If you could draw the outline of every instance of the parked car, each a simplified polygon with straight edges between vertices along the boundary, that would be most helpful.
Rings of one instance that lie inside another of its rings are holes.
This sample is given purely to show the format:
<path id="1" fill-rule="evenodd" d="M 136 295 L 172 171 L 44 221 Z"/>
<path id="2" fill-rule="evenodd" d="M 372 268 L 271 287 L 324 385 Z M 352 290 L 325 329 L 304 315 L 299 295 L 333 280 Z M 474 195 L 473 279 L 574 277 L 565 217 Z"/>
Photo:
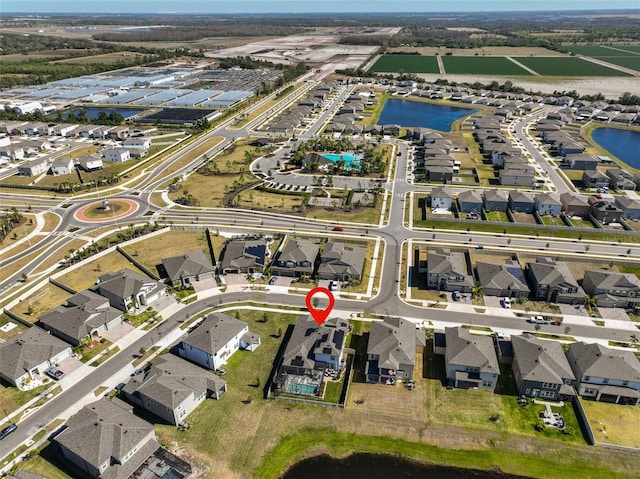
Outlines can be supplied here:
<path id="1" fill-rule="evenodd" d="M 337 281 L 330 281 L 328 288 L 330 291 L 334 291 L 338 289 L 338 285 Z"/>
<path id="2" fill-rule="evenodd" d="M 278 277 L 275 276 L 271 277 L 269 281 L 269 285 L 273 285 L 277 282 L 277 278 Z"/>
<path id="3" fill-rule="evenodd" d="M 455 301 L 457 301 L 461 299 L 460 291 L 456 291 L 458 290 L 454 291 L 453 291 L 452 295 L 452 299 Z"/>
<path id="4" fill-rule="evenodd" d="M 332 231 L 340 232 L 344 231 L 344 228 L 340 226 L 334 226 L 332 229 Z"/>
<path id="5" fill-rule="evenodd" d="M 548 322 L 544 317 L 540 315 L 536 315 L 529 318 L 527 321 L 534 324 L 549 324 L 549 320 Z"/>
<path id="6" fill-rule="evenodd" d="M 504 297 L 502 300 L 502 306 L 506 309 L 510 309 L 511 307 L 511 299 L 508 297 Z"/>
<path id="7" fill-rule="evenodd" d="M 8 435 L 16 430 L 18 426 L 13 423 L 0 430 L 0 440 L 4 439 Z"/>
<path id="8" fill-rule="evenodd" d="M 45 372 L 45 374 L 52 378 L 52 379 L 57 380 L 61 379 L 64 375 L 62 371 L 55 367 L 49 367 Z"/>
<path id="9" fill-rule="evenodd" d="M 140 369 L 136 369 L 131 375 L 132 377 L 135 376 L 136 376 L 143 373 L 144 371 Z"/>

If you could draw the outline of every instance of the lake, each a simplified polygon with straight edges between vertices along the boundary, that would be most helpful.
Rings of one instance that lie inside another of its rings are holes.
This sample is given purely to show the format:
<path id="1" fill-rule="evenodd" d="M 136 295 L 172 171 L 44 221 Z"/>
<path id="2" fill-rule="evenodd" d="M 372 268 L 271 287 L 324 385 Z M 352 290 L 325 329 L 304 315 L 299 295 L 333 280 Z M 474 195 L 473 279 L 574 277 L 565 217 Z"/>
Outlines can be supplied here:
<path id="1" fill-rule="evenodd" d="M 429 128 L 441 131 L 451 131 L 451 126 L 454 121 L 465 116 L 475 113 L 477 110 L 406 100 L 390 99 L 386 101 L 378 121 L 379 125 L 396 124 L 406 127 L 420 127 Z"/>
<path id="2" fill-rule="evenodd" d="M 489 471 L 449 467 L 421 463 L 396 456 L 358 453 L 343 459 L 333 458 L 327 455 L 318 456 L 303 460 L 290 468 L 280 479 L 394 479 L 398 478 L 407 479 L 527 479 L 520 476 L 499 473 L 495 471 Z"/>
<path id="3" fill-rule="evenodd" d="M 89 119 L 93 120 L 98 118 L 100 112 L 104 111 L 108 116 L 112 111 L 121 114 L 124 118 L 128 118 L 132 116 L 136 115 L 140 113 L 145 110 L 136 109 L 122 108 L 110 108 L 88 107 L 84 108 L 78 108 L 72 111 L 77 114 L 83 109 L 85 110 Z M 70 112 L 63 114 L 63 118 L 66 119 Z"/>
<path id="4" fill-rule="evenodd" d="M 638 153 L 640 150 L 640 131 L 625 130 L 621 129 L 609 128 L 598 128 L 592 131 L 592 137 L 595 142 L 632 168 L 640 169 L 640 156 Z"/>

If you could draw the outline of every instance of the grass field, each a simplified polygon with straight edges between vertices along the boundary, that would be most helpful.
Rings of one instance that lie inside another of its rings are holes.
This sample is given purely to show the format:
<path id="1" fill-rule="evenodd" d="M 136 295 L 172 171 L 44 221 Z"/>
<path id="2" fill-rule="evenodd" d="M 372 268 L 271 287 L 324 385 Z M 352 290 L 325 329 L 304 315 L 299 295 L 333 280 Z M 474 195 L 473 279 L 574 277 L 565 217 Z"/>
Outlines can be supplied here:
<path id="1" fill-rule="evenodd" d="M 579 46 L 564 46 L 569 51 L 581 55 L 597 58 L 609 56 L 635 56 L 640 55 L 640 46 L 614 46 L 610 47 L 597 45 L 583 45 Z M 634 51 L 633 48 L 638 48 L 638 51 Z"/>
<path id="2" fill-rule="evenodd" d="M 640 448 L 640 415 L 637 407 L 614 404 L 585 400 L 581 400 L 584 409 L 597 442 L 620 445 L 637 448 Z"/>
<path id="3" fill-rule="evenodd" d="M 37 321 L 39 316 L 61 305 L 66 303 L 66 299 L 71 295 L 68 292 L 48 282 L 47 284 L 32 293 L 11 309 L 11 312 L 34 323 Z"/>
<path id="4" fill-rule="evenodd" d="M 84 264 L 80 267 L 57 278 L 59 282 L 77 291 L 83 290 L 95 285 L 98 278 L 108 272 L 114 272 L 124 268 L 127 268 L 144 275 L 144 273 L 127 260 L 125 257 L 116 251 L 104 256 L 90 261 Z"/>
<path id="5" fill-rule="evenodd" d="M 640 56 L 637 55 L 633 57 L 629 56 L 617 56 L 597 57 L 598 59 L 606 62 L 635 70 L 640 71 Z"/>
<path id="6" fill-rule="evenodd" d="M 152 272 L 157 273 L 156 266 L 160 264 L 162 259 L 197 250 L 201 250 L 208 259 L 209 255 L 207 241 L 204 232 L 169 231 L 162 234 L 147 238 L 142 242 L 137 243 L 126 246 L 123 249 Z M 216 257 L 219 258 L 222 247 L 226 238 L 219 236 L 214 236 L 212 232 L 212 240 Z"/>
<path id="7" fill-rule="evenodd" d="M 448 74 L 484 74 L 507 75 L 532 75 L 530 73 L 505 57 L 471 57 L 443 56 L 442 59 L 445 69 Z"/>
<path id="8" fill-rule="evenodd" d="M 602 66 L 579 58 L 571 57 L 559 58 L 561 57 L 517 57 L 516 60 L 544 76 L 630 76 L 629 74 Z"/>
<path id="9" fill-rule="evenodd" d="M 439 69 L 437 60 L 435 56 L 409 55 L 382 55 L 369 70 L 372 72 L 398 72 L 402 70 L 407 73 L 439 73 Z"/>

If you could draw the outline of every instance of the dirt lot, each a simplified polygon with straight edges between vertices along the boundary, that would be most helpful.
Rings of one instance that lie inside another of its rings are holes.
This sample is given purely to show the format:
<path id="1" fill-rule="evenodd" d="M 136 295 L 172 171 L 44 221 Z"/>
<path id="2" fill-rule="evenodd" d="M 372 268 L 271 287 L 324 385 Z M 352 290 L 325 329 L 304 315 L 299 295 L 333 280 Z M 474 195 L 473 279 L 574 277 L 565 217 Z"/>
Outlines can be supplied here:
<path id="1" fill-rule="evenodd" d="M 520 224 L 536 224 L 536 221 L 533 215 L 534 214 L 524 213 L 513 213 L 513 216 L 515 220 L 515 223 Z"/>

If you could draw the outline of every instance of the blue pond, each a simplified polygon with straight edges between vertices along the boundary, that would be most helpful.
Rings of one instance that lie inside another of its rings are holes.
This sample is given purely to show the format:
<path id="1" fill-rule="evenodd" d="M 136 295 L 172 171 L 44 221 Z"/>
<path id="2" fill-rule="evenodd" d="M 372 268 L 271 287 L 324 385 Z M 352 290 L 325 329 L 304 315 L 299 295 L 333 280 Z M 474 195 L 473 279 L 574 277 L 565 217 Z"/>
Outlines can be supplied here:
<path id="1" fill-rule="evenodd" d="M 121 114 L 125 119 L 140 113 L 144 110 L 137 109 L 121 108 L 107 108 L 89 107 L 85 107 L 87 108 L 80 108 L 72 111 L 77 115 L 82 109 L 86 111 L 88 118 L 92 120 L 98 118 L 100 112 L 104 111 L 108 116 L 112 111 Z M 68 117 L 69 113 L 62 114 L 65 119 Z"/>
<path id="2" fill-rule="evenodd" d="M 636 131 L 608 128 L 598 128 L 592 131 L 592 137 L 595 142 L 632 168 L 640 169 L 640 136 L 640 131 Z"/>
<path id="3" fill-rule="evenodd" d="M 341 158 L 345 160 L 347 168 L 350 168 L 352 163 L 359 163 L 359 157 L 355 155 L 346 153 L 342 153 L 340 154 L 322 154 L 323 157 L 335 163 Z"/>
<path id="4" fill-rule="evenodd" d="M 396 124 L 406 127 L 420 127 L 429 128 L 441 131 L 450 131 L 452 122 L 460 118 L 475 113 L 477 110 L 406 100 L 390 99 L 386 101 L 378 121 L 379 125 Z"/>

